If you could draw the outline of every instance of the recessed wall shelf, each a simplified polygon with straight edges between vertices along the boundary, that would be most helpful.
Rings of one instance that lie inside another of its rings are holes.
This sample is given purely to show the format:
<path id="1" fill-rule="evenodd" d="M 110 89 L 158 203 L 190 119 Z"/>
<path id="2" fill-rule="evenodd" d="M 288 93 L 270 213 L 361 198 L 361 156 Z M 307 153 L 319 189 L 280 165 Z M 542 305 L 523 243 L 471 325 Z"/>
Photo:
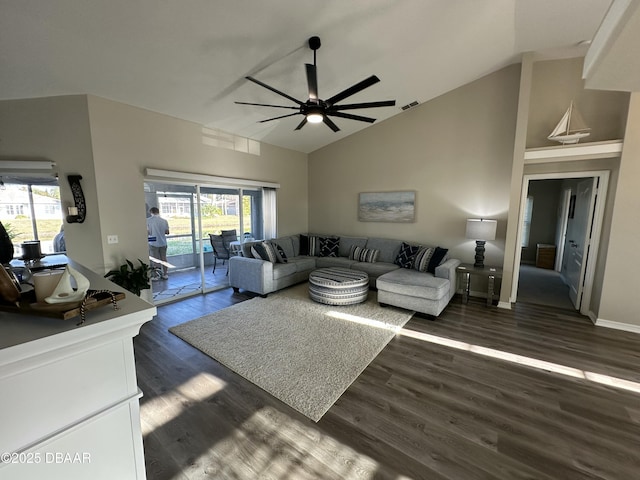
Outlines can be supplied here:
<path id="1" fill-rule="evenodd" d="M 580 160 L 596 158 L 613 158 L 620 157 L 623 149 L 623 140 L 608 141 L 585 143 L 580 144 L 535 148 L 525 149 L 524 164 L 532 164 L 554 162 Z"/>

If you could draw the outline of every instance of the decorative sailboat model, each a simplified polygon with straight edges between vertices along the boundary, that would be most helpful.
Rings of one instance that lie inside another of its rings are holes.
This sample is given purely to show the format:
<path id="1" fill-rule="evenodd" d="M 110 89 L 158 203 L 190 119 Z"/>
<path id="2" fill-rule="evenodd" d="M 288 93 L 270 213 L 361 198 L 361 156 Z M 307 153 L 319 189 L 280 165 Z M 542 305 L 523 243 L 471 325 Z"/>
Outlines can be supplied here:
<path id="1" fill-rule="evenodd" d="M 578 143 L 580 139 L 590 135 L 590 128 L 586 126 L 584 121 L 577 110 L 575 109 L 572 101 L 569 107 L 559 122 L 551 133 L 547 138 L 551 140 L 557 141 L 563 144 L 573 144 Z"/>

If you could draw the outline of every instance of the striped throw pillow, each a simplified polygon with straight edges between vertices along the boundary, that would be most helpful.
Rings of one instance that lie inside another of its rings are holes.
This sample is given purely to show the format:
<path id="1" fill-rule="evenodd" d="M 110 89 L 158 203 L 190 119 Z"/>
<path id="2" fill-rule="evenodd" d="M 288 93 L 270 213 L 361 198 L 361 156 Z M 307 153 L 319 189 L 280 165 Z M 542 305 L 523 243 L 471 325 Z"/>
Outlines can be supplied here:
<path id="1" fill-rule="evenodd" d="M 321 242 L 321 238 L 318 236 L 309 236 L 308 239 L 308 255 L 311 256 L 320 256 Z"/>
<path id="2" fill-rule="evenodd" d="M 422 247 L 414 257 L 413 268 L 416 270 L 423 272 L 427 272 L 430 260 L 435 250 L 431 247 Z"/>
<path id="3" fill-rule="evenodd" d="M 271 243 L 267 242 L 262 242 L 251 247 L 251 252 L 255 258 L 259 258 L 266 261 L 273 263 L 277 263 L 277 255 L 275 247 Z"/>
<path id="4" fill-rule="evenodd" d="M 381 250 L 375 249 L 369 249 L 353 245 L 350 250 L 349 259 L 352 260 L 362 262 L 373 263 L 377 262 Z"/>

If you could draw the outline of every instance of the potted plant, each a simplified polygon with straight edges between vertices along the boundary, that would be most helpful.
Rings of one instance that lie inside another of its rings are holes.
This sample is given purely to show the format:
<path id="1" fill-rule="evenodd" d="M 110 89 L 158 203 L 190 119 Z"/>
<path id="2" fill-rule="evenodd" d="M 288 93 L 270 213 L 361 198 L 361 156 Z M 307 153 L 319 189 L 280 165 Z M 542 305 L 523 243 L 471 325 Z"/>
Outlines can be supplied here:
<path id="1" fill-rule="evenodd" d="M 140 266 L 135 267 L 131 261 L 127 260 L 125 264 L 121 265 L 119 269 L 110 270 L 104 277 L 107 278 L 118 285 L 135 294 L 140 296 L 142 290 L 148 289 L 150 288 L 149 279 L 149 265 L 138 259 Z"/>

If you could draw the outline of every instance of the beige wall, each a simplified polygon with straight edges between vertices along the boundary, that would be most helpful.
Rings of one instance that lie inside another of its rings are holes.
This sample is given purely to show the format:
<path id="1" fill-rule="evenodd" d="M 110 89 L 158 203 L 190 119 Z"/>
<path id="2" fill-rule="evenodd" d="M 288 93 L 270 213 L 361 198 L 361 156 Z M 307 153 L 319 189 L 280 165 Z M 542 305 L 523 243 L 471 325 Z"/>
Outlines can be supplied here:
<path id="1" fill-rule="evenodd" d="M 83 189 L 87 206 L 87 213 L 85 222 L 81 224 L 65 224 L 65 239 L 70 256 L 91 268 L 101 267 L 103 263 L 103 253 L 100 241 L 100 224 L 89 123 L 87 101 L 86 95 L 20 100 L 0 101 L 0 157 L 8 159 L 25 160 L 36 158 L 50 160 L 56 162 L 61 194 L 63 212 L 74 203 L 67 178 L 68 174 L 79 174 L 83 177 L 80 183 Z"/>
<path id="2" fill-rule="evenodd" d="M 466 219 L 474 216 L 499 219 L 497 240 L 486 245 L 486 264 L 502 265 L 510 182 L 519 80 L 519 65 L 513 65 L 409 110 L 317 151 L 309 154 L 309 227 L 312 232 L 388 237 L 448 247 L 452 256 L 467 262 L 473 262 L 475 242 L 465 239 Z M 412 223 L 382 223 L 360 222 L 357 218 L 358 192 L 416 190 L 416 221 Z"/>
<path id="3" fill-rule="evenodd" d="M 0 155 L 14 157 L 38 156 L 56 161 L 60 172 L 63 207 L 71 203 L 71 195 L 67 183 L 61 180 L 69 173 L 80 173 L 88 207 L 87 221 L 83 224 L 65 226 L 69 256 L 97 272 L 104 272 L 127 259 L 148 258 L 143 189 L 143 174 L 146 167 L 280 183 L 281 187 L 278 192 L 278 230 L 284 234 L 307 230 L 307 155 L 267 145 L 261 145 L 261 154 L 257 156 L 203 144 L 200 125 L 92 96 L 72 96 L 0 102 L 0 128 L 2 132 Z M 111 246 L 106 243 L 106 235 L 117 234 L 120 242 Z"/>
<path id="4" fill-rule="evenodd" d="M 640 327 L 640 296 L 638 292 L 637 270 L 640 265 L 640 223 L 639 219 L 640 205 L 640 195 L 638 191 L 638 183 L 640 179 L 640 137 L 638 133 L 640 126 L 640 92 L 631 95 L 623 153 L 620 163 L 620 172 L 617 184 L 617 192 L 611 220 L 611 231 L 603 282 L 602 295 L 598 317 L 599 321 L 630 324 Z"/>
<path id="5" fill-rule="evenodd" d="M 591 129 L 591 135 L 580 142 L 596 142 L 623 138 L 629 97 L 629 93 L 595 90 L 586 90 L 582 78 L 583 58 L 552 60 L 535 62 L 533 68 L 531 94 L 527 132 L 527 148 L 550 146 L 556 146 L 559 144 L 546 138 L 559 122 L 572 100 L 585 122 Z"/>

